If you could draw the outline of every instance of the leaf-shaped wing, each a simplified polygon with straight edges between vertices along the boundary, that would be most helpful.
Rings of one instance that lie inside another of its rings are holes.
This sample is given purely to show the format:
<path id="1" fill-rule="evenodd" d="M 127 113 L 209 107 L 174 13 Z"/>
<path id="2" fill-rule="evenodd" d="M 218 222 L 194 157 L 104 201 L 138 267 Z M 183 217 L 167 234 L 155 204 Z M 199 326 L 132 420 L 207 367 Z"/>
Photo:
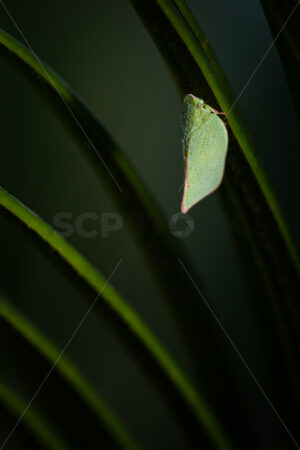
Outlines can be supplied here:
<path id="1" fill-rule="evenodd" d="M 184 140 L 185 150 L 185 181 L 184 192 L 181 209 L 184 214 L 196 203 L 217 189 L 221 182 L 223 177 L 226 156 L 228 143 L 228 137 L 226 128 L 222 120 L 215 113 L 205 111 L 194 124 L 189 133 L 189 138 Z"/>

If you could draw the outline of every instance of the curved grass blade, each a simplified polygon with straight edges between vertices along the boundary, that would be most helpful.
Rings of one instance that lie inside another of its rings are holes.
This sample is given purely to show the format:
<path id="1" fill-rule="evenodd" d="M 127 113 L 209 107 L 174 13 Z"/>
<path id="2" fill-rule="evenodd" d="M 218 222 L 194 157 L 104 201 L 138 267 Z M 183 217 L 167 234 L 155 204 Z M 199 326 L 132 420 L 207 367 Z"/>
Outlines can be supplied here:
<path id="1" fill-rule="evenodd" d="M 28 411 L 24 417 L 23 421 L 26 426 L 40 443 L 42 447 L 52 450 L 71 450 L 69 446 L 66 445 L 56 433 L 40 416 L 33 406 Z M 26 407 L 26 402 L 21 399 L 4 381 L 0 379 L 0 402 L 4 404 L 5 406 L 14 416 L 19 417 Z"/>
<path id="2" fill-rule="evenodd" d="M 55 368 L 68 382 L 78 393 L 83 400 L 91 409 L 95 413 L 99 420 L 106 428 L 113 439 L 122 448 L 132 450 L 137 450 L 139 447 L 116 416 L 105 403 L 98 393 L 91 388 L 87 381 L 76 368 L 65 356 L 61 356 Z M 51 364 L 55 363 L 60 354 L 60 350 L 54 346 L 51 342 L 20 313 L 11 305 L 0 296 L 0 316 L 9 323 Z"/>
<path id="3" fill-rule="evenodd" d="M 209 442 L 219 449 L 231 449 L 224 433 L 204 400 L 175 362 L 167 351 L 136 313 L 123 299 L 111 285 L 107 284 L 102 275 L 79 253 L 45 222 L 33 212 L 2 188 L 0 188 L 0 204 L 51 246 L 76 272 L 80 277 L 98 293 L 102 292 L 101 296 L 104 302 L 110 307 L 112 311 L 125 326 L 127 334 L 132 342 L 132 337 L 139 342 L 143 352 L 149 355 L 153 372 L 159 372 L 161 378 L 166 378 L 169 388 L 173 389 L 181 402 L 177 412 L 184 422 L 188 414 L 189 425 L 194 435 L 195 442 L 199 443 L 200 427 L 204 432 Z M 178 405 L 178 399 L 171 406 Z M 96 309 L 99 303 L 95 304 Z"/>

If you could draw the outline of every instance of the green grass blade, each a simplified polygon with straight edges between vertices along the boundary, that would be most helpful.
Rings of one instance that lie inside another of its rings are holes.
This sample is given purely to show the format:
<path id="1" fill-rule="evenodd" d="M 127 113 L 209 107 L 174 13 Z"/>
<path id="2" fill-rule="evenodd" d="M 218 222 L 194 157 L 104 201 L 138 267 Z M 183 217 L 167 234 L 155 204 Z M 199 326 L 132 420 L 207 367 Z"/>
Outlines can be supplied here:
<path id="1" fill-rule="evenodd" d="M 107 284 L 103 276 L 79 253 L 45 222 L 19 201 L 2 188 L 0 188 L 0 204 L 51 246 L 97 293 L 102 292 L 101 296 L 126 327 L 127 333 L 138 340 L 144 352 L 150 354 L 153 370 L 159 370 L 179 396 L 187 410 L 198 425 L 196 426 L 195 435 L 200 439 L 200 426 L 205 432 L 211 442 L 219 449 L 230 449 L 231 447 L 215 418 L 204 400 L 178 366 L 167 351 L 133 309 L 128 305 L 111 285 Z M 180 409 L 179 413 L 185 416 L 186 412 Z M 100 304 L 96 303 L 95 309 Z"/>
<path id="2" fill-rule="evenodd" d="M 119 444 L 120 448 L 131 450 L 137 450 L 139 447 L 116 416 L 105 403 L 98 393 L 92 389 L 87 381 L 73 364 L 64 356 L 61 356 L 56 366 L 56 369 L 78 393 L 79 395 L 94 412 L 98 416 L 99 420 L 107 429 L 113 439 Z M 0 299 L 0 316 L 14 327 L 51 365 L 55 363 L 61 351 L 53 345 L 41 332 L 20 313 L 1 296 Z"/>
<path id="3" fill-rule="evenodd" d="M 32 406 L 24 416 L 23 421 L 25 425 L 31 432 L 44 448 L 52 450 L 71 450 L 69 446 L 66 445 L 56 433 L 40 416 L 33 406 Z M 23 412 L 27 405 L 7 384 L 7 383 L 0 379 L 0 401 L 12 414 L 18 418 Z"/>

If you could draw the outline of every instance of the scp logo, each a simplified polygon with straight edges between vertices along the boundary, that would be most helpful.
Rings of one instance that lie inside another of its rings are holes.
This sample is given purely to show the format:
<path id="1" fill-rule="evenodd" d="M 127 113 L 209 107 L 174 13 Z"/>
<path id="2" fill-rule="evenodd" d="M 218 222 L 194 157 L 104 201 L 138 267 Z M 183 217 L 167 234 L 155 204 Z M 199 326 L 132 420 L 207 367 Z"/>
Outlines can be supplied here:
<path id="1" fill-rule="evenodd" d="M 179 212 L 172 215 L 169 220 L 169 229 L 172 234 L 176 237 L 181 239 L 187 237 L 193 232 L 194 228 L 194 221 L 189 215 Z"/>
<path id="2" fill-rule="evenodd" d="M 123 225 L 123 219 L 120 214 L 109 212 L 98 214 L 90 212 L 85 212 L 73 217 L 73 213 L 66 212 L 59 212 L 53 216 L 52 222 L 56 229 L 62 237 L 66 238 L 71 236 L 75 233 L 81 237 L 89 239 L 99 236 L 102 238 L 107 238 L 113 233 L 122 229 Z"/>

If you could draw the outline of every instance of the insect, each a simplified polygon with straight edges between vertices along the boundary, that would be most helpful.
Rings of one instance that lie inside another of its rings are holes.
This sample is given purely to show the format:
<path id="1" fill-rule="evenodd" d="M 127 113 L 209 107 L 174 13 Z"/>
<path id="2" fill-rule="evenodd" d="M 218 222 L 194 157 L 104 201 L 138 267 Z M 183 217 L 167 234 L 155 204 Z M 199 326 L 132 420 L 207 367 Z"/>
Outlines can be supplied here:
<path id="1" fill-rule="evenodd" d="M 204 103 L 204 101 L 191 94 L 184 96 L 183 109 L 183 143 L 185 166 L 185 174 L 184 191 L 181 209 L 182 213 L 186 213 L 190 208 L 202 199 L 217 189 L 222 181 L 228 144 L 228 137 L 227 130 L 223 122 L 217 115 L 226 113 L 220 113 Z"/>

